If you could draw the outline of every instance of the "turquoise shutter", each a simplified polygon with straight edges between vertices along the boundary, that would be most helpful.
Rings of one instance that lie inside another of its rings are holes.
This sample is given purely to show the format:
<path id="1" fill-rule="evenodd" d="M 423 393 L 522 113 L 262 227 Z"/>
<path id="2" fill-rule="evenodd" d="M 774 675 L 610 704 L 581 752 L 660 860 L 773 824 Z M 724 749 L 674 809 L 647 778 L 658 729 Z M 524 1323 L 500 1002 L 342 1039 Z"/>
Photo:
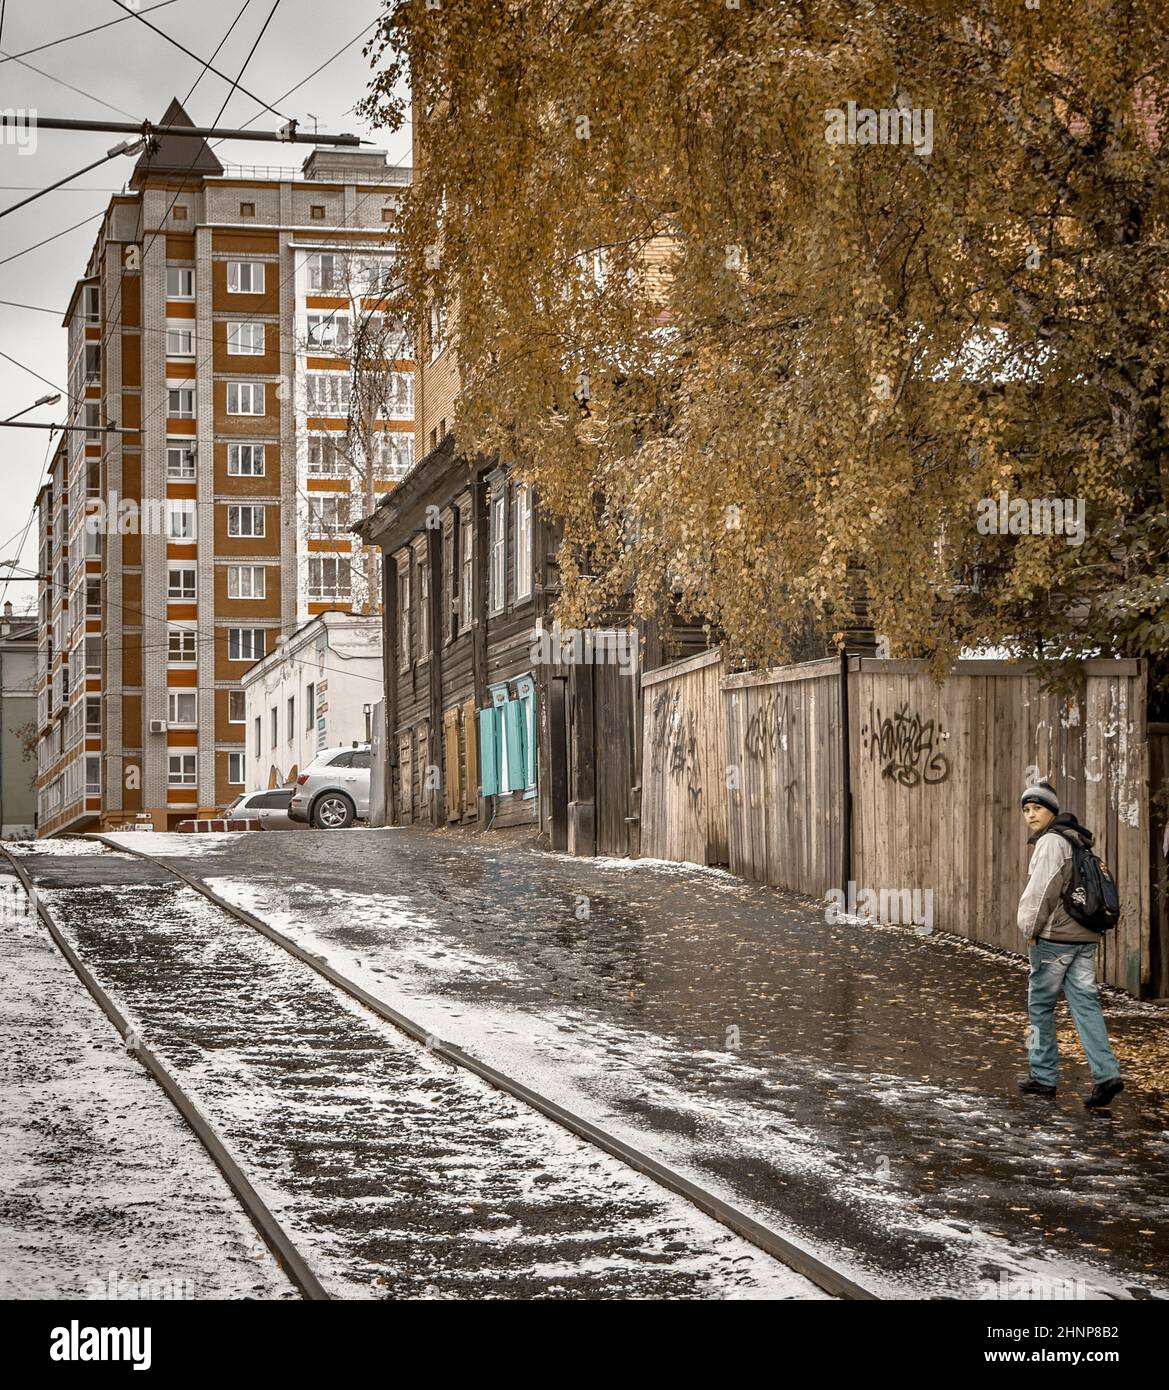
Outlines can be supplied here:
<path id="1" fill-rule="evenodd" d="M 494 707 L 478 710 L 479 726 L 479 747 L 481 782 L 480 794 L 485 797 L 499 794 L 499 762 L 496 731 L 497 721 Z"/>
<path id="2" fill-rule="evenodd" d="M 510 700 L 502 705 L 504 735 L 506 739 L 507 759 L 508 790 L 527 790 L 526 736 L 523 705 L 519 700 Z"/>

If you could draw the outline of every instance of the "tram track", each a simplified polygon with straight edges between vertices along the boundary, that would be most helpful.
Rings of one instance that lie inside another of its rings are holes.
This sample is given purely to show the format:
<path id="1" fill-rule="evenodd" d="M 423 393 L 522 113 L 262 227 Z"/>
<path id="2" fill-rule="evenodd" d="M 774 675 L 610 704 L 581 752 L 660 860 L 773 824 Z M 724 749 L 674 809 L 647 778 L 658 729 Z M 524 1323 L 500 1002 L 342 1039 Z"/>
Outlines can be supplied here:
<path id="1" fill-rule="evenodd" d="M 159 888 L 161 881 L 157 876 L 161 874 L 175 885 L 175 891 L 196 895 L 210 905 L 209 911 L 227 916 L 238 929 L 244 929 L 255 942 L 260 938 L 296 963 L 296 969 L 306 966 L 321 983 L 319 989 L 327 992 L 316 999 L 309 1012 L 312 1016 L 319 1005 L 325 1009 L 320 1018 L 319 1034 L 314 1045 L 323 1049 L 322 1054 L 313 1060 L 300 1056 L 298 1061 L 282 1053 L 276 1057 L 263 1056 L 264 1065 L 270 1070 L 274 1068 L 304 1066 L 324 1072 L 332 1065 L 333 1054 L 329 1049 L 338 1047 L 342 1054 L 354 1047 L 354 1038 L 333 1039 L 332 1032 L 337 1026 L 337 1019 L 331 1016 L 328 1005 L 322 1001 L 333 999 L 332 1014 L 336 1013 L 336 992 L 340 991 L 350 1002 L 351 1017 L 362 1017 L 367 1012 L 375 1016 L 378 1021 L 409 1041 L 400 1043 L 401 1048 L 407 1049 L 406 1064 L 408 1073 L 413 1079 L 410 1084 L 416 1085 L 418 1068 L 428 1073 L 427 1086 L 438 1079 L 434 1069 L 438 1068 L 438 1077 L 450 1067 L 465 1078 L 472 1078 L 500 1096 L 497 1106 L 506 1098 L 516 1112 L 517 1120 L 527 1112 L 536 1112 L 544 1122 L 549 1122 L 565 1136 L 602 1154 L 609 1160 L 615 1161 L 625 1173 L 632 1171 L 641 1180 L 648 1179 L 652 1185 L 649 1191 L 660 1188 L 685 1204 L 697 1214 L 693 1219 L 701 1224 L 702 1218 L 708 1218 L 745 1243 L 745 1249 L 753 1249 L 806 1279 L 824 1293 L 832 1297 L 846 1299 L 871 1299 L 873 1295 L 816 1257 L 727 1203 L 721 1198 L 669 1168 L 588 1120 L 567 1110 L 552 1100 L 482 1062 L 454 1044 L 431 1036 L 424 1028 L 391 1007 L 345 976 L 326 961 L 315 956 L 268 924 L 247 911 L 224 899 L 200 879 L 175 866 L 155 858 L 145 851 L 132 848 L 100 836 L 86 837 L 103 845 L 106 851 L 120 857 L 125 864 L 125 857 L 132 857 L 143 864 L 152 866 L 155 873 L 155 888 Z M 550 1236 L 554 1227 L 555 1238 L 551 1240 L 551 1248 L 572 1252 L 571 1259 L 550 1262 L 549 1268 L 571 1271 L 565 1277 L 570 1284 L 566 1293 L 544 1295 L 525 1270 L 504 1269 L 492 1267 L 489 1272 L 464 1270 L 463 1287 L 467 1287 L 467 1293 L 455 1293 L 448 1296 L 474 1296 L 485 1291 L 474 1286 L 486 1279 L 486 1296 L 585 1296 L 589 1297 L 606 1296 L 628 1297 L 649 1296 L 665 1297 L 724 1296 L 776 1296 L 765 1292 L 752 1292 L 740 1282 L 740 1292 L 711 1292 L 718 1283 L 718 1277 L 705 1281 L 677 1268 L 667 1271 L 670 1264 L 677 1266 L 694 1265 L 694 1258 L 676 1256 L 672 1261 L 667 1258 L 665 1247 L 685 1250 L 688 1244 L 694 1242 L 693 1232 L 686 1232 L 684 1238 L 661 1242 L 654 1246 L 654 1237 L 647 1235 L 646 1213 L 642 1211 L 640 1201 L 634 1201 L 635 1212 L 632 1223 L 635 1230 L 627 1231 L 616 1240 L 616 1247 L 610 1249 L 614 1242 L 601 1242 L 617 1266 L 626 1269 L 629 1275 L 629 1282 L 624 1284 L 620 1277 L 603 1292 L 598 1292 L 594 1280 L 588 1277 L 577 1277 L 573 1271 L 573 1258 L 584 1264 L 595 1264 L 597 1251 L 593 1248 L 591 1255 L 586 1256 L 582 1250 L 574 1250 L 573 1231 L 574 1224 L 579 1230 L 581 1223 L 595 1235 L 596 1230 L 604 1227 L 604 1217 L 599 1224 L 596 1218 L 604 1212 L 606 1205 L 605 1195 L 590 1192 L 582 1197 L 585 1210 L 581 1210 L 582 1194 L 566 1192 L 571 1217 L 567 1222 L 555 1216 L 551 1218 L 546 1210 L 528 1210 L 522 1198 L 517 1201 L 515 1194 L 502 1203 L 503 1209 L 521 1213 L 515 1229 L 523 1232 L 523 1236 L 513 1238 L 513 1244 L 520 1247 L 516 1253 L 520 1265 L 524 1266 L 533 1251 L 527 1247 L 540 1244 L 534 1237 L 534 1231 L 540 1231 L 545 1236 Z M 82 959 L 78 950 L 74 949 L 59 928 L 50 924 L 52 919 L 43 894 L 37 893 L 37 907 L 57 944 L 83 980 L 123 1035 L 130 1025 Z M 196 1009 L 188 1018 L 169 1019 L 165 998 L 154 998 L 147 989 L 144 995 L 136 1002 L 140 1011 L 144 1006 L 148 1013 L 153 1009 L 151 1027 L 159 1027 L 165 1032 L 168 1027 L 181 1032 L 182 1027 L 193 1028 L 196 1034 L 207 1027 L 205 1020 L 201 1020 Z M 433 1261 L 432 1271 L 444 1268 L 445 1264 L 466 1263 L 465 1258 L 468 1242 L 472 1249 L 483 1249 L 484 1239 L 491 1245 L 491 1232 L 465 1231 L 460 1234 L 452 1229 L 452 1242 L 447 1242 L 451 1247 Z M 221 992 L 215 995 L 216 1007 L 222 1009 L 228 1006 L 227 1001 L 235 997 L 237 1005 L 247 996 L 247 987 L 244 982 L 251 978 L 245 964 L 242 970 L 239 961 L 218 962 L 226 971 L 225 980 L 221 982 L 227 989 L 227 994 Z M 415 1205 L 411 1218 L 421 1230 L 428 1220 L 432 1223 L 451 1225 L 451 1213 L 436 1212 L 432 1205 L 429 1211 L 421 1210 L 429 1204 L 424 1200 L 420 1207 Z M 323 1274 L 318 1260 L 311 1251 L 307 1258 L 301 1255 L 305 1270 L 313 1277 L 309 1262 L 313 1261 L 321 1278 L 316 1279 L 321 1294 L 308 1293 L 302 1288 L 306 1297 L 328 1296 L 323 1289 L 335 1280 Z M 338 1193 L 351 1198 L 352 1174 L 347 1179 L 345 1161 L 333 1166 L 333 1176 L 336 1180 Z M 620 1214 L 609 1218 L 617 1229 L 622 1229 L 628 1225 L 631 1212 L 629 1205 L 630 1193 L 623 1190 Z M 403 1077 L 391 1065 L 382 1080 L 385 1084 L 379 1095 L 393 1095 L 395 1088 L 403 1085 Z M 428 1161 L 434 1159 L 431 1153 L 428 1160 L 425 1142 L 421 1144 L 421 1151 L 414 1135 L 406 1146 L 415 1162 L 420 1161 L 424 1170 Z M 192 960 L 185 962 L 189 979 L 198 980 L 200 967 L 198 959 L 203 948 L 188 944 L 183 949 L 193 951 Z M 219 1144 L 229 1161 L 234 1162 L 226 1147 L 217 1140 L 211 1124 L 207 1122 L 193 1102 L 186 1098 L 188 1107 L 207 1130 L 210 1138 Z M 395 1296 L 411 1296 L 418 1292 L 409 1279 L 396 1283 L 392 1278 L 386 1288 Z M 518 1145 L 519 1163 L 530 1165 L 538 1161 L 529 1152 L 534 1137 L 526 1134 Z M 439 1086 L 439 1091 L 446 1093 L 442 1105 L 442 1113 L 449 1109 L 453 1109 L 456 1128 L 460 1111 L 460 1100 L 451 1100 L 452 1086 Z M 182 1087 L 174 1072 L 182 1072 L 182 1067 L 168 1069 L 153 1053 L 148 1053 L 161 1072 L 169 1076 L 171 1086 L 181 1093 Z M 310 1225 L 315 1221 L 327 1227 L 330 1220 L 329 1211 L 320 1209 L 320 1202 L 315 1208 L 310 1200 Z M 81 935 L 86 937 L 86 953 L 99 948 L 103 937 L 82 930 Z M 394 1176 L 400 1182 L 404 1171 L 416 1177 L 416 1169 L 408 1164 L 405 1171 L 399 1162 L 389 1164 Z M 505 1256 L 496 1243 L 496 1264 L 507 1266 L 515 1264 L 518 1260 Z M 283 1230 L 280 1214 L 269 1211 L 257 1193 L 256 1199 L 265 1209 L 275 1226 Z M 403 1241 L 396 1236 L 390 1243 L 396 1258 L 402 1254 Z M 156 960 L 166 959 L 167 949 L 157 943 L 153 949 Z M 554 1162 L 552 1172 L 544 1175 L 554 1187 L 563 1180 L 555 1176 L 557 1167 Z M 241 1134 L 247 1130 L 246 1117 L 237 1115 L 233 1117 Z M 211 931 L 209 918 L 207 938 L 214 938 L 222 943 L 223 933 L 217 930 Z M 276 1033 L 286 1029 L 289 1020 L 276 1016 Z M 123 969 L 121 979 L 124 988 L 132 989 L 132 978 Z M 451 1142 L 441 1135 L 431 1134 L 440 1149 Z M 107 973 L 119 974 L 113 957 L 107 961 Z M 359 1052 L 370 1044 L 369 1037 L 364 1037 L 355 1043 Z M 367 1196 L 372 1201 L 374 1191 L 382 1191 L 375 1177 Z M 590 1165 L 581 1161 L 581 1167 L 590 1173 L 600 1166 L 596 1160 Z M 407 1115 L 407 1130 L 417 1126 L 417 1115 Z M 291 1250 L 299 1254 L 292 1237 L 284 1230 L 284 1235 Z M 601 1212 L 586 1214 L 586 1210 L 598 1201 L 599 1196 Z M 265 1237 L 279 1260 L 281 1255 L 268 1236 L 275 1233 L 270 1231 Z M 171 1048 L 171 1052 L 183 1053 L 183 1044 L 177 1041 Z M 751 1264 L 750 1259 L 742 1254 L 734 1258 L 741 1264 Z M 378 1246 L 378 1241 L 372 1230 L 365 1232 L 374 1246 Z M 100 993 L 105 995 L 105 1004 L 86 978 L 87 973 Z M 304 1104 L 304 1096 L 293 1098 L 293 1109 Z M 200 1138 L 218 1163 L 216 1154 L 201 1133 Z M 250 1048 L 257 1047 L 256 1038 L 241 1040 Z M 302 1210 L 293 1214 L 301 1221 L 301 1229 L 306 1212 Z M 450 1279 L 439 1279 L 443 1289 L 450 1289 Z M 547 1146 L 557 1147 L 555 1141 L 548 1136 L 543 1142 Z M 276 1011 L 274 1017 L 281 1012 L 276 1003 L 264 1006 Z M 327 1090 L 332 1081 L 327 1077 L 325 1082 L 317 1081 Z M 360 1086 L 367 1084 L 370 1078 L 367 1074 L 361 1078 Z M 30 877 L 17 866 L 23 882 Z M 163 979 L 158 985 L 165 995 L 166 983 Z M 300 1036 L 296 1041 L 302 1049 L 306 1040 Z M 232 945 L 231 949 L 244 946 L 242 939 Z M 239 1177 L 245 1185 L 249 1182 L 239 1170 Z M 591 1248 L 597 1245 L 590 1235 L 590 1240 L 586 1242 Z M 355 1263 L 362 1265 L 365 1256 L 358 1256 Z M 383 1033 L 383 1041 L 388 1041 L 390 1036 L 388 1030 Z M 340 1110 L 333 1112 L 338 1115 L 346 1109 L 342 1100 Z M 288 1269 L 298 1287 L 303 1286 Z M 668 1213 L 676 1223 L 677 1216 L 672 1211 Z M 488 1189 L 493 1187 L 493 1179 L 485 1184 Z M 314 992 L 301 990 L 306 998 Z M 633 1180 L 626 1176 L 623 1182 L 627 1185 Z M 169 1096 L 171 1092 L 166 1083 L 162 1083 Z M 240 1191 L 235 1182 L 231 1182 L 233 1190 Z M 545 1268 L 538 1259 L 535 1268 Z M 495 1116 L 486 1121 L 489 1129 Z M 459 1227 L 460 1221 L 455 1219 L 452 1226 Z M 419 1243 L 406 1240 L 406 1246 Z M 327 1102 L 329 1098 L 325 1095 L 318 1098 Z M 317 1121 L 311 1120 L 309 1124 L 310 1130 Z M 376 1150 L 376 1139 L 369 1139 Z M 256 1191 L 249 1184 L 244 1190 Z M 372 1259 L 369 1268 L 377 1263 L 377 1259 Z M 564 1286 L 553 1283 L 553 1290 Z M 343 1151 L 347 1144 L 341 1141 L 340 1147 Z M 336 1260 L 331 1274 L 336 1275 Z M 228 1105 L 225 1110 L 229 1115 L 232 1107 Z M 183 1106 L 179 1105 L 180 1111 L 186 1116 Z M 9 855 L 14 861 L 21 856 Z M 459 1165 L 456 1156 L 454 1160 L 456 1169 Z M 141 995 L 142 987 L 140 983 L 137 987 Z M 464 1079 L 461 1083 L 464 1087 L 468 1083 Z M 339 1126 L 343 1122 L 339 1119 L 335 1121 Z M 621 1188 L 622 1182 L 617 1180 L 617 1186 Z M 32 887 L 31 882 L 26 882 L 26 887 Z M 442 1245 L 443 1241 L 437 1240 L 436 1245 Z M 345 1284 L 347 1279 L 342 1278 L 340 1283 Z M 394 1101 L 388 1102 L 392 1110 Z M 222 1129 L 222 1122 L 215 1127 Z M 646 1253 L 653 1246 L 652 1254 Z M 401 1215 L 395 1212 L 394 1219 Z M 353 1255 L 351 1250 L 346 1260 Z M 568 1189 L 573 1186 L 569 1180 Z M 340 1089 L 345 1093 L 344 1084 Z M 166 975 L 166 968 L 161 972 Z M 659 1287 L 650 1289 L 655 1284 Z M 700 1240 L 695 1247 L 702 1244 Z"/>

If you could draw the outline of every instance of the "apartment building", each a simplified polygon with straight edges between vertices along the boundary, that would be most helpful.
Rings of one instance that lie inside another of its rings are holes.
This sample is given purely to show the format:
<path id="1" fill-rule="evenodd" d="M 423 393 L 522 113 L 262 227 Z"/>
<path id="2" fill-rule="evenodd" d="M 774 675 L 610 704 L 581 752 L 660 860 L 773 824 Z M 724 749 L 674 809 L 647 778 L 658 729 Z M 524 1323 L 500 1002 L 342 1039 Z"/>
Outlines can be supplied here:
<path id="1" fill-rule="evenodd" d="M 165 830 L 200 809 L 224 805 L 248 785 L 244 672 L 318 612 L 376 613 L 382 590 L 377 558 L 349 530 L 413 465 L 413 360 L 408 337 L 384 311 L 384 293 L 394 273 L 393 225 L 410 170 L 390 165 L 383 150 L 314 148 L 300 170 L 223 165 L 201 137 L 166 135 L 139 158 L 126 193 L 113 196 L 67 312 L 71 420 L 39 499 L 41 593 L 38 674 L 38 801 L 40 834 L 138 822 Z M 176 100 L 161 124 L 191 124 Z"/>

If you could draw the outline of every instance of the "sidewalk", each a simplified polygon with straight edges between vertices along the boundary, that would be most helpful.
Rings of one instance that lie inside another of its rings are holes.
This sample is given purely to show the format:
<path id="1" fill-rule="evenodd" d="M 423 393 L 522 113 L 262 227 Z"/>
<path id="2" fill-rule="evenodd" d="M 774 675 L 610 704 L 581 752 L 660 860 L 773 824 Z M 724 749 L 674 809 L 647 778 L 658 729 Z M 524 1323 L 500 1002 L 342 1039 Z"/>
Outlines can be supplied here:
<path id="1" fill-rule="evenodd" d="M 1055 1103 L 1018 1097 L 1013 1080 L 1025 1071 L 1026 964 L 955 938 L 897 927 L 829 926 L 814 905 L 716 871 L 641 861 L 581 860 L 545 853 L 503 836 L 477 839 L 406 829 L 311 834 L 125 837 L 137 847 L 168 856 L 301 942 L 426 1027 L 684 1171 L 885 1297 L 1169 1297 L 1169 1012 L 1108 992 L 1105 1013 L 1128 1088 L 1109 1115 L 1090 1115 L 1080 1103 L 1091 1083 L 1063 1005 L 1061 1094 Z"/>

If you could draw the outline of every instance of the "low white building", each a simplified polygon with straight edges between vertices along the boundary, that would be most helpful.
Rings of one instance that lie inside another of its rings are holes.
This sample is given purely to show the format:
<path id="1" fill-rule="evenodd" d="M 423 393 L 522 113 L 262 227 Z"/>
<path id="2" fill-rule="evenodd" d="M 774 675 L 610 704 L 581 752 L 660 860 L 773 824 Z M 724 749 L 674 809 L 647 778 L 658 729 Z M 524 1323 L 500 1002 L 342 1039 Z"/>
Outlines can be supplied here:
<path id="1" fill-rule="evenodd" d="M 382 635 L 381 618 L 330 610 L 311 619 L 248 670 L 243 679 L 247 735 L 247 746 L 240 792 L 290 784 L 321 749 L 370 740 L 372 710 L 383 694 Z"/>

